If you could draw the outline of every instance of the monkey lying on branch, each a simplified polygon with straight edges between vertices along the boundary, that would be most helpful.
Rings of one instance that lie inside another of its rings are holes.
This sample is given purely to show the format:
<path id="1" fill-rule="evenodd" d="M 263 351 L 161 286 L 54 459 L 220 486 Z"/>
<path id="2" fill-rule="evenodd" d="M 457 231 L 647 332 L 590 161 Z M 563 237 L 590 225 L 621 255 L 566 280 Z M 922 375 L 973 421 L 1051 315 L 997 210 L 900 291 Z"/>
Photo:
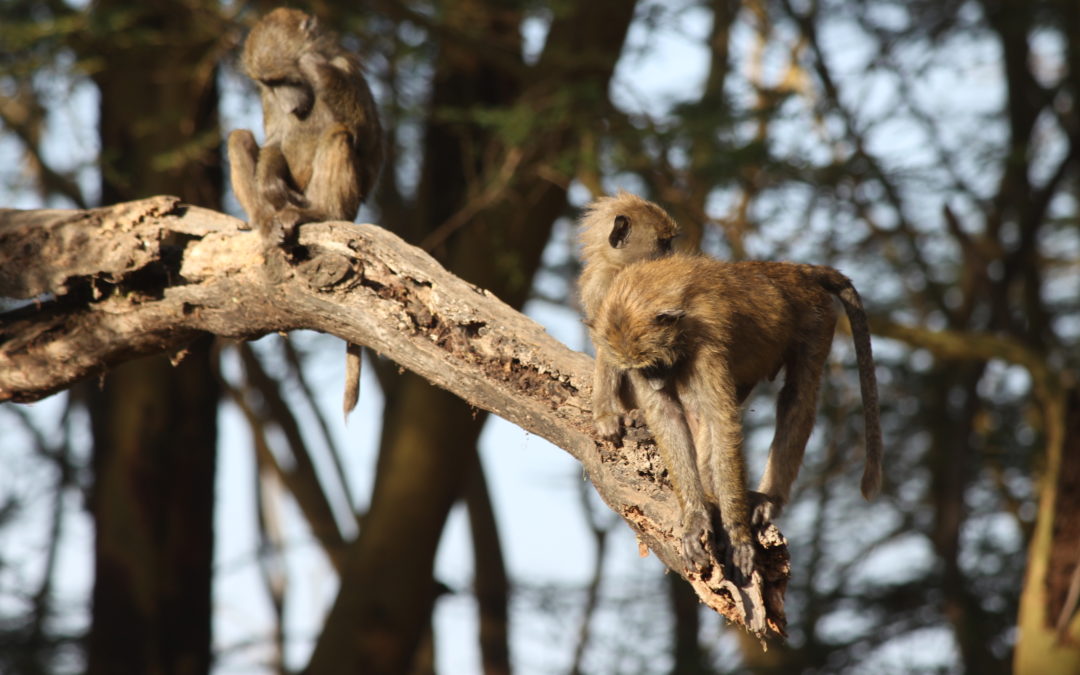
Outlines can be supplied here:
<path id="1" fill-rule="evenodd" d="M 689 570 L 704 570 L 715 557 L 713 534 L 723 532 L 725 575 L 735 570 L 746 583 L 753 572 L 754 552 L 749 525 L 770 523 L 787 503 L 814 423 L 819 385 L 837 321 L 831 295 L 840 299 L 850 320 L 859 369 L 865 419 L 866 455 L 861 493 L 869 500 L 880 488 L 882 447 L 875 377 L 867 320 L 857 293 L 848 278 L 830 267 L 772 262 L 725 263 L 702 256 L 677 255 L 629 265 L 615 277 L 593 321 L 599 371 L 610 368 L 629 375 L 634 395 L 655 438 L 682 509 L 684 562 Z M 784 368 L 786 381 L 778 397 L 775 435 L 758 492 L 747 493 L 745 463 L 741 450 L 740 407 L 758 381 L 773 378 Z M 594 384 L 595 416 L 600 432 L 617 437 L 609 423 L 619 412 L 603 407 L 619 401 L 610 378 Z M 713 528 L 716 516 L 723 527 Z"/>
<path id="2" fill-rule="evenodd" d="M 594 375 L 593 414 L 598 433 L 610 439 L 620 438 L 622 414 L 639 407 L 656 440 L 682 510 L 684 563 L 688 570 L 703 571 L 715 557 L 714 532 L 724 533 L 723 559 L 728 577 L 734 569 L 744 583 L 750 579 L 755 561 L 749 525 L 763 526 L 777 518 L 788 500 L 814 421 L 820 379 L 832 341 L 836 319 L 831 295 L 840 298 L 851 323 L 858 361 L 866 427 L 866 463 L 861 490 L 868 499 L 878 491 L 881 479 L 881 438 L 875 376 L 866 317 L 858 294 L 847 278 L 829 267 L 767 262 L 724 263 L 701 256 L 671 254 L 679 226 L 657 205 L 623 192 L 588 205 L 579 224 L 584 266 L 579 282 L 580 299 L 597 353 Z M 758 381 L 774 378 L 784 368 L 786 381 L 778 399 L 776 430 L 766 469 L 757 492 L 747 492 L 745 463 L 741 451 L 740 407 Z"/>

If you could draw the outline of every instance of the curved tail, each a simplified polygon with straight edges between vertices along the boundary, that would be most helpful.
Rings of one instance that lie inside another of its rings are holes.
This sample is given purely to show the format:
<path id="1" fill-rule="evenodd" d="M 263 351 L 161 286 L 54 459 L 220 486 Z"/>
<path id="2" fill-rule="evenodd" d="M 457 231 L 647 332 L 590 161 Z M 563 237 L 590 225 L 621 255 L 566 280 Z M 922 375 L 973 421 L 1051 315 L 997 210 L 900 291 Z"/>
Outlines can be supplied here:
<path id="1" fill-rule="evenodd" d="M 856 354 L 863 405 L 866 443 L 864 472 L 861 484 L 861 491 L 864 497 L 870 500 L 880 489 L 882 478 L 882 438 L 876 378 L 867 318 L 859 295 L 849 279 L 834 269 L 822 267 L 819 279 L 823 286 L 841 301 L 849 320 Z"/>

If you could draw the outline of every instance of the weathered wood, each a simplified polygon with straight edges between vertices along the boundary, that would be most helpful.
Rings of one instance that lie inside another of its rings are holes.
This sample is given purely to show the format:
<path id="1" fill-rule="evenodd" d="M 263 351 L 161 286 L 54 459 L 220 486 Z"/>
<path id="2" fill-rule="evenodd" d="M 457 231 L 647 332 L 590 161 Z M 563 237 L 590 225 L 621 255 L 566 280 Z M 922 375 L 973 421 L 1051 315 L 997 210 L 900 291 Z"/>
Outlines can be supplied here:
<path id="1" fill-rule="evenodd" d="M 633 527 L 641 543 L 689 581 L 705 604 L 763 637 L 784 632 L 783 595 L 789 574 L 786 544 L 775 526 L 759 533 L 759 570 L 750 589 L 737 589 L 713 567 L 704 578 L 681 569 L 678 508 L 652 442 L 645 430 L 632 428 L 619 448 L 594 436 L 590 411 L 592 360 L 550 337 L 543 328 L 490 294 L 449 273 L 427 254 L 380 227 L 337 222 L 306 224 L 300 229 L 300 248 L 289 262 L 280 249 L 267 249 L 257 232 L 240 230 L 241 221 L 164 196 L 84 212 L 0 210 L 0 296 L 33 301 L 0 316 L 0 401 L 34 401 L 135 356 L 161 352 L 183 353 L 184 346 L 200 333 L 250 340 L 275 330 L 314 329 L 369 347 L 466 400 L 552 442 L 579 459 L 604 501 Z"/>

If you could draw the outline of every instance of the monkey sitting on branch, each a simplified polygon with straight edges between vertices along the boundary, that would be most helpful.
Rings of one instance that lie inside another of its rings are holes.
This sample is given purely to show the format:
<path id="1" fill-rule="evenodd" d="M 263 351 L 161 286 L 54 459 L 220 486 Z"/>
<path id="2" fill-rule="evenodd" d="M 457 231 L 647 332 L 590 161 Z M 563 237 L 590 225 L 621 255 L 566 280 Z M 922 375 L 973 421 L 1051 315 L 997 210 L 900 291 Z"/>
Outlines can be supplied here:
<path id="1" fill-rule="evenodd" d="M 679 227 L 666 211 L 656 204 L 626 191 L 620 191 L 614 196 L 600 197 L 586 206 L 579 222 L 579 242 L 582 247 L 583 269 L 579 278 L 579 296 L 587 321 L 593 317 L 616 274 L 631 263 L 666 256 L 672 252 L 674 240 L 679 236 Z"/>
<path id="2" fill-rule="evenodd" d="M 727 263 L 701 256 L 678 255 L 631 264 L 615 277 L 592 323 L 598 357 L 619 373 L 628 373 L 638 405 L 655 438 L 682 511 L 684 563 L 690 571 L 703 571 L 715 556 L 714 534 L 724 533 L 724 576 L 749 582 L 755 555 L 750 524 L 765 524 L 776 518 L 788 501 L 815 419 L 818 389 L 837 319 L 831 295 L 840 299 L 850 320 L 858 365 L 865 420 L 866 454 L 861 493 L 869 500 L 880 488 L 882 447 L 875 375 L 867 320 L 858 294 L 847 277 L 829 267 L 788 263 L 762 262 Z M 784 368 L 786 381 L 778 397 L 775 434 L 758 492 L 747 494 L 745 462 L 741 450 L 741 405 L 759 380 L 774 378 Z M 609 424 L 608 411 L 594 411 L 600 433 L 617 439 L 620 429 Z M 610 377 L 593 385 L 609 389 L 593 395 L 600 400 L 617 400 Z M 722 526 L 719 532 L 712 526 L 717 515 Z"/>
<path id="3" fill-rule="evenodd" d="M 340 46 L 334 33 L 323 29 L 316 18 L 294 9 L 277 8 L 258 21 L 246 39 L 241 60 L 245 72 L 258 86 L 263 111 L 265 139 L 261 150 L 249 129 L 234 130 L 227 138 L 231 177 L 235 195 L 252 222 L 272 245 L 294 243 L 298 224 L 330 220 L 354 220 L 361 204 L 373 188 L 383 160 L 383 134 L 372 95 L 362 72 L 358 57 Z M 360 348 L 348 345 L 346 367 L 345 414 L 355 407 L 359 390 Z"/>

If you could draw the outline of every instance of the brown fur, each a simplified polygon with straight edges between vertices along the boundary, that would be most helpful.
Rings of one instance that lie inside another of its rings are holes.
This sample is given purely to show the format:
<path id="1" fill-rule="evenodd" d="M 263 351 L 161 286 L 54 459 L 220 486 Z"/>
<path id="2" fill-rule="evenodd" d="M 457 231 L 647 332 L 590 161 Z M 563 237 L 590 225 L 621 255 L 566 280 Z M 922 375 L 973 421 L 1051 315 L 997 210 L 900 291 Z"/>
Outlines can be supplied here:
<path id="1" fill-rule="evenodd" d="M 866 462 L 861 490 L 868 499 L 878 490 L 881 478 L 881 441 L 875 378 L 865 313 L 850 281 L 834 269 L 820 266 L 762 262 L 726 263 L 699 256 L 676 255 L 663 259 L 632 264 L 616 277 L 598 312 L 593 329 L 598 351 L 620 372 L 629 372 L 646 421 L 656 438 L 683 512 L 686 535 L 682 547 L 688 566 L 702 568 L 708 563 L 707 543 L 712 532 L 707 505 L 717 506 L 727 541 L 727 560 L 747 579 L 752 570 L 751 517 L 741 445 L 740 405 L 758 382 L 785 369 L 785 384 L 778 398 L 776 429 L 766 468 L 753 504 L 752 522 L 764 523 L 776 517 L 787 502 L 813 427 L 820 379 L 833 337 L 836 319 L 831 294 L 840 298 L 851 321 L 860 374 L 866 426 Z"/>
<path id="2" fill-rule="evenodd" d="M 254 225 L 267 236 L 269 242 L 292 241 L 299 223 L 355 219 L 360 205 L 373 188 L 383 161 L 383 134 L 373 98 L 356 56 L 342 48 L 332 32 L 323 30 L 316 18 L 294 9 L 277 8 L 261 19 L 252 29 L 245 42 L 242 58 L 243 68 L 259 87 L 264 119 L 265 143 L 260 150 L 250 130 L 233 130 L 228 139 L 231 178 L 235 194 Z M 360 350 L 354 346 L 347 349 L 344 409 L 346 415 L 354 408 L 359 394 Z"/>
<path id="3" fill-rule="evenodd" d="M 356 56 L 338 46 L 334 33 L 323 30 L 315 18 L 295 9 L 278 8 L 263 17 L 252 29 L 243 48 L 242 65 L 260 89 L 266 141 L 260 150 L 249 130 L 234 130 L 229 137 L 230 171 L 235 194 L 253 223 L 262 231 L 289 238 L 299 223 L 327 220 L 354 220 L 360 205 L 374 185 L 383 159 L 382 130 L 371 94 Z"/>
<path id="4" fill-rule="evenodd" d="M 587 320 L 591 320 L 616 274 L 631 263 L 661 257 L 672 252 L 672 243 L 679 233 L 679 226 L 660 206 L 623 190 L 613 196 L 601 197 L 586 206 L 579 222 L 579 241 L 582 247 L 583 268 L 579 281 L 579 291 L 582 307 Z M 621 217 L 626 219 L 624 227 L 616 221 Z"/>
<path id="5" fill-rule="evenodd" d="M 594 315 L 617 273 L 632 263 L 662 257 L 671 253 L 674 239 L 680 234 L 677 223 L 657 204 L 621 190 L 617 195 L 599 198 L 586 207 L 579 222 L 579 238 L 582 248 L 583 269 L 579 279 L 579 296 L 587 324 L 591 325 Z M 593 409 L 595 422 L 603 435 L 610 436 L 618 432 L 622 414 L 635 407 L 628 382 L 598 354 L 595 365 Z"/>

